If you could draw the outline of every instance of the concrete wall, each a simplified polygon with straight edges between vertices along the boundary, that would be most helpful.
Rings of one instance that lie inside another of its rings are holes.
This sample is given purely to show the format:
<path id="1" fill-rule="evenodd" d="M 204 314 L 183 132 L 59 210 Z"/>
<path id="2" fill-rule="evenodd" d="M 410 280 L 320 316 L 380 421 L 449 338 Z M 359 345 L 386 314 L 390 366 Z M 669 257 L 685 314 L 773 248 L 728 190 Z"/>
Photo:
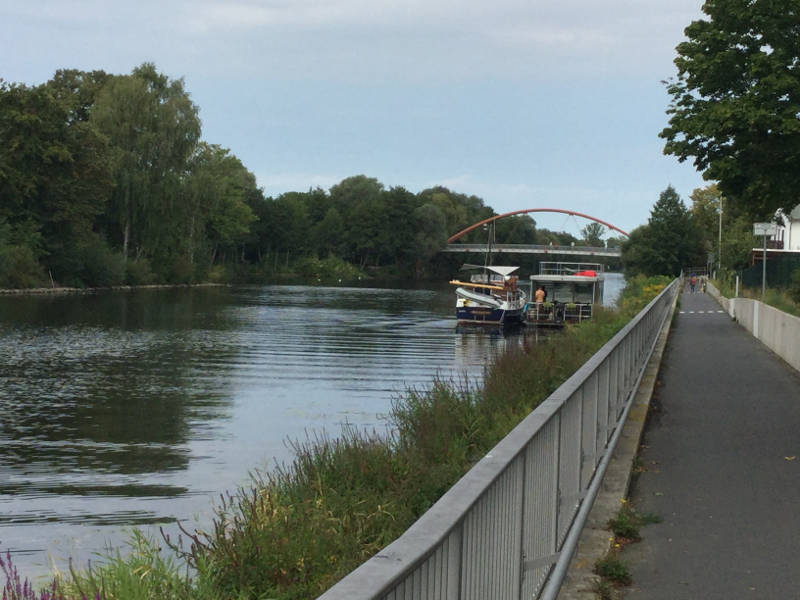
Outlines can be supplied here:
<path id="1" fill-rule="evenodd" d="M 717 300 L 728 313 L 747 330 L 794 368 L 800 371 L 800 318 L 788 314 L 757 300 L 745 298 L 738 298 L 730 299 L 723 297 L 710 282 L 707 287 L 708 293 Z"/>

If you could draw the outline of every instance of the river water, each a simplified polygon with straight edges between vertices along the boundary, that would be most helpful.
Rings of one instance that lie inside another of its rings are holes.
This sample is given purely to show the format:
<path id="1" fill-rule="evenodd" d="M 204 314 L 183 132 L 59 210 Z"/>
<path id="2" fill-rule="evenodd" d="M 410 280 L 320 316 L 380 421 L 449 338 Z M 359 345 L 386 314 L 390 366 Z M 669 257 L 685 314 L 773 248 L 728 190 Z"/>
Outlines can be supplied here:
<path id="1" fill-rule="evenodd" d="M 321 431 L 336 435 L 346 423 L 384 430 L 391 401 L 409 387 L 426 388 L 435 377 L 479 380 L 487 360 L 510 344 L 530 343 L 537 333 L 530 331 L 513 335 L 455 331 L 453 289 L 397 289 L 370 287 L 261 286 L 253 287 L 161 289 L 65 296 L 0 297 L 0 552 L 9 551 L 23 573 L 34 578 L 48 573 L 53 564 L 62 570 L 70 556 L 80 567 L 106 548 L 119 546 L 135 525 L 153 533 L 159 525 L 173 532 L 179 519 L 192 528 L 210 523 L 214 498 L 249 482 L 249 472 L 292 460 L 287 440 L 302 440 Z M 608 273 L 605 303 L 613 302 L 622 285 L 622 278 Z"/>

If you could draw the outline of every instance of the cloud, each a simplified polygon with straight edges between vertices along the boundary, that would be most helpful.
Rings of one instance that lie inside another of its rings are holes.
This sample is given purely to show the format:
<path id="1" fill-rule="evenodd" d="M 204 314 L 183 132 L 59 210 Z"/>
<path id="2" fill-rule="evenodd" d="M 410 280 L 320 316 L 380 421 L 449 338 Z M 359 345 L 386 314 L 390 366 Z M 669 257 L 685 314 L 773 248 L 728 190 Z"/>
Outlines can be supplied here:
<path id="1" fill-rule="evenodd" d="M 22 66 L 51 73 L 58 67 L 91 65 L 95 68 L 129 69 L 147 59 L 179 71 L 178 76 L 197 71 L 217 78 L 405 82 L 472 81 L 484 78 L 521 79 L 633 76 L 655 71 L 663 78 L 683 27 L 699 15 L 700 0 L 673 0 L 655 3 L 650 0 L 493 0 L 398 0 L 392 3 L 369 0 L 141 0 L 133 4 L 95 0 L 42 0 L 35 3 L 7 0 L 0 7 L 0 51 L 9 70 L 23 72 Z"/>

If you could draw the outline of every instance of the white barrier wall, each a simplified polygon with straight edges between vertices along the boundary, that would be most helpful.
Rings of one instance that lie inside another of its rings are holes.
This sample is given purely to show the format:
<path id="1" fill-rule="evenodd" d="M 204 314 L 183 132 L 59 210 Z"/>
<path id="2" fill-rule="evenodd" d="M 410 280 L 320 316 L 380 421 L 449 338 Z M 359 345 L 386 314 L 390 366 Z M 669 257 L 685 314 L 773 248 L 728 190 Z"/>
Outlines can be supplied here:
<path id="1" fill-rule="evenodd" d="M 756 300 L 747 298 L 740 298 L 730 299 L 723 297 L 715 287 L 709 283 L 707 287 L 708 293 L 718 301 L 729 314 L 747 330 L 794 368 L 800 371 L 800 318 L 796 317 Z"/>

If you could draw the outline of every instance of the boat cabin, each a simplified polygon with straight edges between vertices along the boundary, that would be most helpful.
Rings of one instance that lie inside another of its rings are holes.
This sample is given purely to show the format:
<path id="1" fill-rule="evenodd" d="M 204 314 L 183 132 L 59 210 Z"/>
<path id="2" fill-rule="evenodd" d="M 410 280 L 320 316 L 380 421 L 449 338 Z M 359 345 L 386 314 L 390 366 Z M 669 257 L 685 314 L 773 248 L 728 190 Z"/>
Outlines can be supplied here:
<path id="1" fill-rule="evenodd" d="M 530 276 L 530 300 L 526 314 L 526 319 L 529 324 L 560 326 L 568 322 L 578 322 L 592 318 L 594 304 L 602 304 L 604 273 L 604 265 L 595 263 L 541 262 L 539 266 L 539 274 Z M 542 287 L 546 295 L 543 302 L 536 302 L 536 291 Z"/>

